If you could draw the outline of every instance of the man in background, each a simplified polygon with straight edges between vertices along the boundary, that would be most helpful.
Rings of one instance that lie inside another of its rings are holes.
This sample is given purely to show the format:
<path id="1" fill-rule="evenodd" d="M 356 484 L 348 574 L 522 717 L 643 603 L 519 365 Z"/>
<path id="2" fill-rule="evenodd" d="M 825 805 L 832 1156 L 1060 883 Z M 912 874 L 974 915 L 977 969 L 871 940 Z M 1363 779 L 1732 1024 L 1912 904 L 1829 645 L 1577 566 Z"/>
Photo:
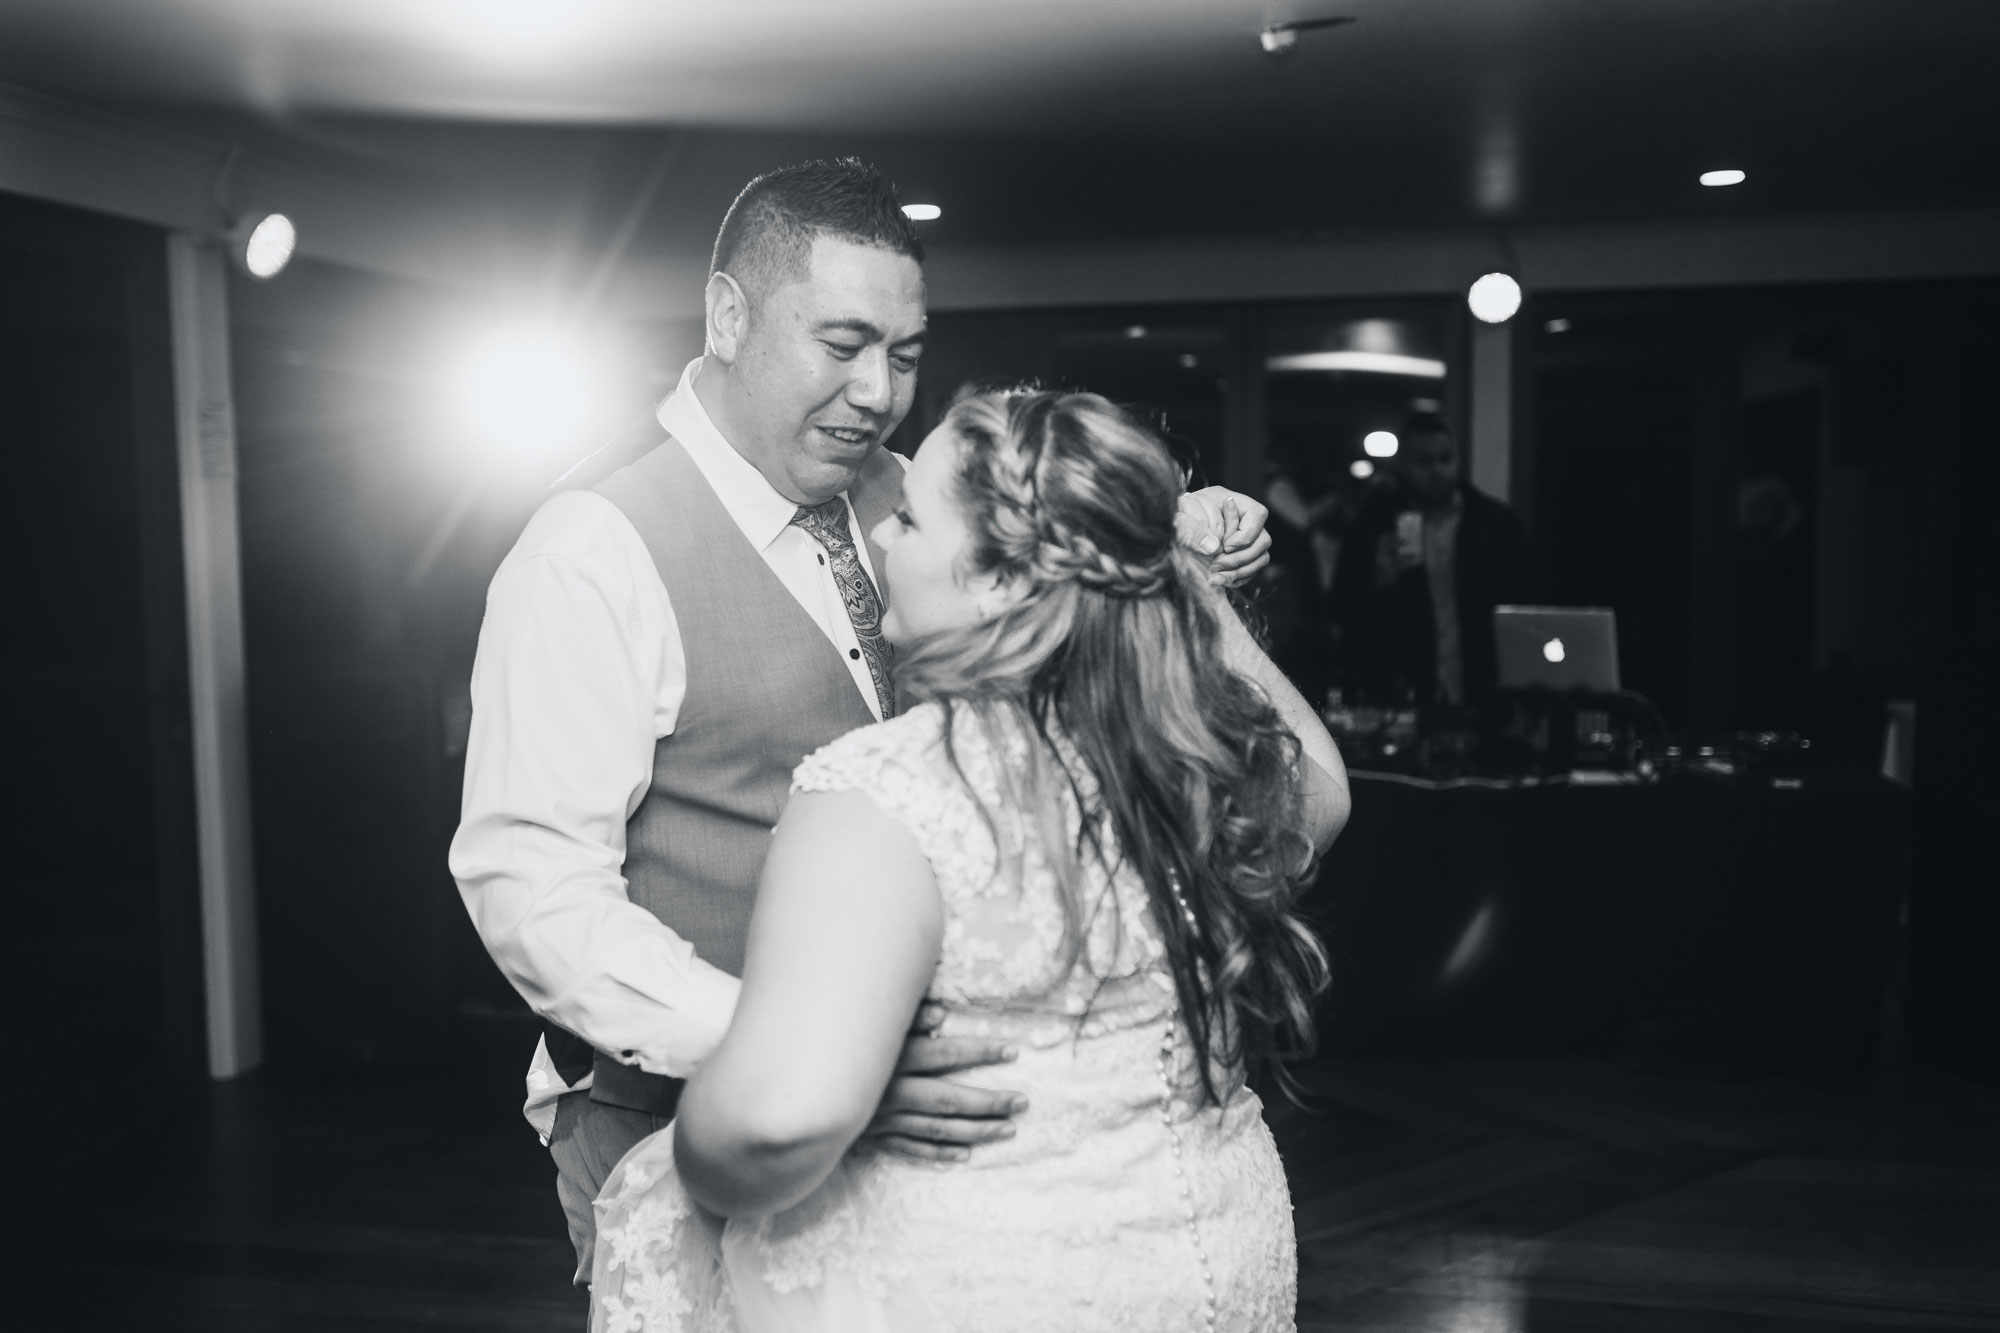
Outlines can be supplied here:
<path id="1" fill-rule="evenodd" d="M 1511 508 L 1464 481 L 1460 449 L 1446 421 L 1432 413 L 1411 416 L 1384 484 L 1364 498 L 1351 524 L 1330 594 L 1331 611 L 1342 630 L 1344 677 L 1357 701 L 1396 704 L 1408 699 L 1424 707 L 1483 706 L 1494 690 L 1497 671 L 1492 612 L 1496 604 L 1526 601 L 1530 595 L 1530 561 L 1525 527 Z"/>

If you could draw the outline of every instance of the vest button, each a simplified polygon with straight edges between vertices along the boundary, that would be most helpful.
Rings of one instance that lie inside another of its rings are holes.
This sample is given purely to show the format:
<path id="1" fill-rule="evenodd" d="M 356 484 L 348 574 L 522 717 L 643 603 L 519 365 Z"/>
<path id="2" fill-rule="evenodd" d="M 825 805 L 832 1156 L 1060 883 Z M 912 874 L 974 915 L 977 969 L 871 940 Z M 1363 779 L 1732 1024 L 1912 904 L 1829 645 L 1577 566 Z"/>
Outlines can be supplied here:
<path id="1" fill-rule="evenodd" d="M 826 564 L 826 559 L 823 553 L 817 556 L 818 562 L 822 567 Z"/>
<path id="2" fill-rule="evenodd" d="M 850 659 L 859 660 L 861 657 L 861 651 L 857 648 L 850 649 Z"/>

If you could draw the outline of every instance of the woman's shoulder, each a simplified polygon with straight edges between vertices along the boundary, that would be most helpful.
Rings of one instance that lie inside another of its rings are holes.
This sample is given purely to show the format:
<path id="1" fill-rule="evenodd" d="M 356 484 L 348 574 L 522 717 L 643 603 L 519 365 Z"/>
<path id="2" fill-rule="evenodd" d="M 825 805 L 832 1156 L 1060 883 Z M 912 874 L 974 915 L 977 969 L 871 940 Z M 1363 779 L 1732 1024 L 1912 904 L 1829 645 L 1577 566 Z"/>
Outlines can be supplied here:
<path id="1" fill-rule="evenodd" d="M 913 770 L 926 768 L 933 753 L 940 749 L 944 715 L 940 705 L 925 702 L 889 719 L 852 730 L 807 755 L 793 773 L 794 790 L 831 790 L 866 784 L 856 782 L 890 766 Z"/>
<path id="2" fill-rule="evenodd" d="M 979 730 L 954 711 L 949 742 L 946 737 L 947 714 L 941 705 L 921 704 L 892 719 L 852 731 L 807 756 L 793 773 L 793 792 L 858 792 L 905 827 L 937 873 L 940 887 L 951 897 L 958 885 L 990 879 L 995 856 L 961 765 L 986 754 Z"/>

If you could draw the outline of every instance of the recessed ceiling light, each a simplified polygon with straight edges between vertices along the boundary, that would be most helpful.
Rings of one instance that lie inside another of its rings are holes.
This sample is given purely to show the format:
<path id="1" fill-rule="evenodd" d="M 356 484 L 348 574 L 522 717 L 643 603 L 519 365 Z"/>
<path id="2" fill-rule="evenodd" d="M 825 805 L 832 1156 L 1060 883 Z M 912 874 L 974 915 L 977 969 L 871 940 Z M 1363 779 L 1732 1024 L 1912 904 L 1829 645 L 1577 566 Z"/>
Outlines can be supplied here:
<path id="1" fill-rule="evenodd" d="M 924 222 L 939 220 L 942 213 L 941 207 L 935 204 L 925 203 L 914 203 L 901 206 L 903 212 L 911 221 Z"/>
<path id="2" fill-rule="evenodd" d="M 1467 296 L 1468 305 L 1473 315 L 1484 323 L 1503 324 L 1519 310 L 1522 300 L 1522 290 L 1517 280 L 1506 273 L 1494 272 L 1484 275 L 1471 284 Z"/>
<path id="3" fill-rule="evenodd" d="M 1546 331 L 1553 334 L 1567 332 L 1572 327 L 1571 322 L 1568 318 L 1558 317 L 1547 320 L 1544 326 Z"/>
<path id="4" fill-rule="evenodd" d="M 1423 378 L 1444 378 L 1448 369 L 1442 360 L 1384 352 L 1343 350 L 1285 354 L 1267 358 L 1266 369 L 1278 373 L 1315 372 L 1351 372 L 1409 376 Z"/>
<path id="5" fill-rule="evenodd" d="M 1390 458 L 1397 454 L 1399 447 L 1399 439 L 1394 433 L 1386 430 L 1376 430 L 1368 433 L 1363 440 L 1364 451 L 1370 458 Z"/>
<path id="6" fill-rule="evenodd" d="M 1147 327 L 1138 323 L 1124 329 L 1125 336 L 1132 339 L 1141 339 L 1147 336 Z"/>
<path id="7" fill-rule="evenodd" d="M 1699 184 L 1708 187 L 1717 187 L 1730 186 L 1742 183 L 1747 179 L 1746 172 L 1739 169 L 1721 169 L 1703 172 L 1699 178 Z"/>
<path id="8" fill-rule="evenodd" d="M 1181 367 L 1187 369 L 1196 369 L 1200 363 L 1197 354 L 1191 353 L 1181 353 L 1179 360 Z"/>
<path id="9" fill-rule="evenodd" d="M 1350 464 L 1349 470 L 1351 477 L 1364 480 L 1372 476 L 1375 471 L 1375 464 L 1367 458 L 1353 460 Z"/>

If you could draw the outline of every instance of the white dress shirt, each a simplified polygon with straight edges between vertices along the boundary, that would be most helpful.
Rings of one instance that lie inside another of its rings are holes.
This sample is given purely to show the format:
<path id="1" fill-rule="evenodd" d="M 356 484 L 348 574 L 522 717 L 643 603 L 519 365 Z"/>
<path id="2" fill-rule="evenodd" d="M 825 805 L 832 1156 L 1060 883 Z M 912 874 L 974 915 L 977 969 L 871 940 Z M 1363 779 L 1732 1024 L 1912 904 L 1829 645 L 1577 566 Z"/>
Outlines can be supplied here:
<path id="1" fill-rule="evenodd" d="M 716 1047 L 733 1013 L 739 982 L 695 956 L 690 945 L 626 895 L 626 823 L 651 787 L 656 739 L 672 734 L 687 686 L 686 655 L 676 616 L 649 551 L 621 509 L 594 491 L 555 495 L 533 516 L 489 587 L 471 686 L 473 710 L 460 823 L 449 860 L 474 926 L 502 971 L 538 1013 L 652 1073 L 684 1078 Z M 748 541 L 834 645 L 871 713 L 880 716 L 872 677 L 820 543 L 791 521 L 797 510 L 718 431 L 693 389 L 698 359 L 658 410 L 659 423 L 682 444 Z M 546 1140 L 563 1084 L 540 1045 L 528 1074 L 528 1118 Z M 876 577 L 850 502 L 849 524 L 863 568 Z"/>

